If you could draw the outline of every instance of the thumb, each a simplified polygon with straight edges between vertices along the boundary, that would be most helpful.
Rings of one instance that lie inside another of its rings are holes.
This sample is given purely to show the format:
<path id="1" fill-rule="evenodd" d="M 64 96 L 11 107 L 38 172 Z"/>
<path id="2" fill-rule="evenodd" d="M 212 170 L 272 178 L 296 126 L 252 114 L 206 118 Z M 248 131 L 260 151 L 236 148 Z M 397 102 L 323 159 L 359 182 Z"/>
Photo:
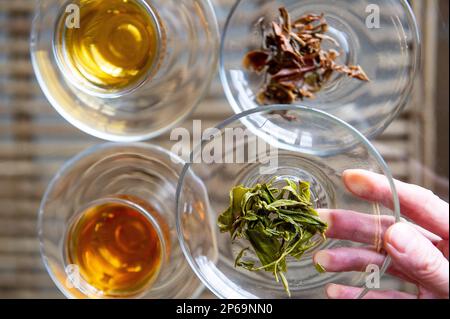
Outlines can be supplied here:
<path id="1" fill-rule="evenodd" d="M 393 261 L 398 268 L 403 269 L 403 272 L 421 285 L 437 295 L 448 298 L 449 294 L 449 265 L 448 261 L 440 251 L 427 239 L 415 229 L 411 226 L 405 223 L 398 223 L 393 225 L 386 231 L 384 239 L 385 249 L 391 257 Z"/>

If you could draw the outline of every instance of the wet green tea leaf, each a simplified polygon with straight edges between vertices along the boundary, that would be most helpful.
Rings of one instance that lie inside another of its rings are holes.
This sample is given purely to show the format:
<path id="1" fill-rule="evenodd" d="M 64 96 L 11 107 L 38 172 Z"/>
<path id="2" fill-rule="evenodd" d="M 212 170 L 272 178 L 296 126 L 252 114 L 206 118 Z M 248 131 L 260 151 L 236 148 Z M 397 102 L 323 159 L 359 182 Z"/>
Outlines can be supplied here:
<path id="1" fill-rule="evenodd" d="M 218 225 L 221 232 L 229 232 L 232 240 L 239 239 L 247 240 L 251 246 L 240 251 L 235 260 L 235 267 L 240 267 L 252 271 L 269 271 L 273 273 L 276 281 L 281 281 L 289 297 L 290 292 L 285 273 L 287 272 L 287 256 L 300 259 L 306 251 L 318 245 L 322 239 L 315 239 L 317 233 L 325 239 L 327 224 L 320 219 L 311 201 L 310 183 L 303 181 L 297 182 L 288 179 L 284 181 L 287 185 L 279 189 L 272 186 L 272 183 L 258 184 L 251 188 L 240 186 L 233 188 L 230 193 L 230 207 L 218 217 Z M 251 250 L 255 253 L 261 265 L 255 265 L 254 261 L 245 258 L 245 253 Z M 316 265 L 316 269 L 320 272 L 324 271 L 323 267 Z"/>

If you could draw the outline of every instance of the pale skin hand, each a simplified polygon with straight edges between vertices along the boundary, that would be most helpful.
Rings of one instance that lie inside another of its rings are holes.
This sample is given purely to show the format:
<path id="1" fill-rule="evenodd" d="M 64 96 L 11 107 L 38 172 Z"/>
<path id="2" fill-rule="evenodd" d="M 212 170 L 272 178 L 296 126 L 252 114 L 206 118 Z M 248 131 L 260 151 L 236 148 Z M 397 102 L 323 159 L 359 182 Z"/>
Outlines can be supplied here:
<path id="1" fill-rule="evenodd" d="M 393 217 L 384 216 L 381 220 L 381 230 L 375 228 L 374 216 L 360 213 L 340 210 L 327 210 L 320 211 L 321 218 L 329 223 L 328 237 L 349 240 L 362 243 L 373 244 L 377 236 L 381 237 L 383 252 L 377 251 L 373 248 L 339 248 L 320 251 L 315 254 L 314 259 L 315 263 L 320 263 L 328 272 L 359 271 L 364 271 L 367 265 L 374 264 L 381 266 L 387 253 L 393 260 L 387 272 L 409 282 L 416 284 L 418 288 L 418 295 L 413 295 L 398 291 L 371 291 L 364 298 L 385 298 L 389 299 L 422 298 L 449 298 L 449 205 L 437 197 L 430 191 L 420 187 L 396 181 L 396 186 L 399 196 L 402 214 L 418 225 L 402 222 L 393 225 Z M 377 202 L 392 209 L 390 186 L 385 177 L 362 170 L 349 170 L 343 173 L 343 181 L 348 190 L 357 196 L 366 200 Z M 326 292 L 329 298 L 356 298 L 363 289 L 333 284 L 326 286 Z"/>

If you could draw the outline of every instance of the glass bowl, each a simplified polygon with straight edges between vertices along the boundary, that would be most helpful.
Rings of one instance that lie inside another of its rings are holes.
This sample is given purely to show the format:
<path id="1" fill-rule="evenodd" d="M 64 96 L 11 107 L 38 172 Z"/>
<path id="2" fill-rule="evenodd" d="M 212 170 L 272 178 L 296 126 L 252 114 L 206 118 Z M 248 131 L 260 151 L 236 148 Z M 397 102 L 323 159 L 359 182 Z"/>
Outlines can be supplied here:
<path id="1" fill-rule="evenodd" d="M 186 118 L 206 93 L 216 69 L 219 43 L 218 25 L 213 8 L 209 0 L 192 1 L 188 0 L 136 0 L 146 11 L 157 31 L 158 43 L 155 61 L 150 69 L 129 86 L 118 89 L 99 87 L 89 84 L 74 72 L 67 61 L 65 51 L 59 39 L 61 35 L 60 25 L 70 10 L 69 5 L 79 4 L 81 0 L 69 2 L 65 0 L 37 0 L 31 35 L 31 53 L 34 70 L 42 90 L 54 108 L 67 120 L 82 131 L 102 139 L 120 142 L 128 142 L 146 140 L 161 134 Z"/>
<path id="2" fill-rule="evenodd" d="M 316 209 L 342 209 L 360 212 L 370 217 L 374 235 L 366 245 L 379 251 L 382 247 L 382 230 L 379 226 L 384 215 L 389 216 L 391 222 L 399 221 L 400 215 L 398 198 L 390 171 L 378 152 L 362 134 L 343 121 L 322 111 L 296 106 L 274 105 L 246 111 L 227 120 L 208 133 L 192 154 L 189 163 L 185 165 L 177 189 L 177 220 L 178 234 L 182 249 L 191 267 L 207 287 L 220 298 L 286 298 L 287 294 L 280 283 L 276 283 L 271 272 L 251 272 L 233 266 L 236 255 L 249 244 L 245 241 L 237 241 L 233 245 L 229 234 L 221 234 L 217 225 L 217 217 L 229 207 L 229 192 L 234 186 L 241 185 L 248 187 L 274 180 L 274 187 L 286 178 L 296 181 L 310 181 L 313 202 Z M 288 258 L 288 271 L 286 275 L 293 298 L 321 298 L 325 296 L 324 286 L 330 282 L 364 287 L 366 271 L 321 274 L 316 271 L 312 258 L 318 250 L 340 247 L 358 247 L 364 245 L 351 241 L 328 238 L 317 247 L 306 252 L 300 261 Z M 392 192 L 392 211 L 374 203 L 368 202 L 356 197 L 346 190 L 342 182 L 342 173 L 349 168 L 367 170 L 383 174 L 388 179 Z M 293 118 L 290 127 L 286 128 L 280 112 Z M 381 276 L 390 263 L 390 259 L 386 258 L 380 270 Z M 246 127 L 249 123 L 251 127 L 258 127 L 257 135 Z M 250 257 L 257 261 L 254 253 L 249 253 Z"/>
<path id="3" fill-rule="evenodd" d="M 328 34 L 337 40 L 341 56 L 337 59 L 339 64 L 360 65 L 368 75 L 370 82 L 364 82 L 341 75 L 334 74 L 316 95 L 316 99 L 305 99 L 295 104 L 323 110 L 349 123 L 369 138 L 374 137 L 385 129 L 406 105 L 420 64 L 420 41 L 418 28 L 412 11 L 407 0 L 338 0 L 334 1 L 322 0 L 267 0 L 263 1 L 251 0 L 237 0 L 229 15 L 222 37 L 220 64 L 220 75 L 227 98 L 236 114 L 259 106 L 256 98 L 263 82 L 263 74 L 256 74 L 245 69 L 242 62 L 247 52 L 261 48 L 261 32 L 258 23 L 262 17 L 265 24 L 269 24 L 279 16 L 278 7 L 285 6 L 293 20 L 306 13 L 324 14 L 329 26 Z"/>
<path id="4" fill-rule="evenodd" d="M 79 154 L 64 165 L 49 184 L 41 203 L 38 220 L 38 231 L 42 258 L 48 272 L 59 289 L 69 298 L 194 298 L 202 292 L 203 286 L 189 266 L 181 251 L 176 232 L 175 193 L 178 179 L 185 163 L 173 154 L 159 147 L 145 144 L 103 144 L 89 149 Z M 94 207 L 104 203 L 115 203 L 136 209 L 147 217 L 157 232 L 161 242 L 162 252 L 161 264 L 155 278 L 136 295 L 124 296 L 104 296 L 81 280 L 75 286 L 74 268 L 69 261 L 66 248 L 69 231 L 77 218 L 89 207 Z M 151 214 L 148 203 L 157 214 Z"/>

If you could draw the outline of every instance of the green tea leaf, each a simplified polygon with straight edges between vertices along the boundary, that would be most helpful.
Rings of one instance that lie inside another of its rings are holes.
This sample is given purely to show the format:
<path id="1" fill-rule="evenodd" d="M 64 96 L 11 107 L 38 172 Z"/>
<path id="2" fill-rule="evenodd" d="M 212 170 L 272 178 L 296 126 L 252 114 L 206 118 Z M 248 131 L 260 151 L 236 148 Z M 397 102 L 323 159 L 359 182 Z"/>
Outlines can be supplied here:
<path id="1" fill-rule="evenodd" d="M 266 235 L 257 230 L 248 229 L 246 232 L 247 237 L 255 252 L 262 264 L 266 265 L 271 263 L 278 258 L 278 255 L 280 251 L 280 242 L 274 238 Z"/>
<path id="2" fill-rule="evenodd" d="M 300 181 L 299 184 L 299 193 L 302 198 L 307 202 L 309 203 L 311 200 L 310 184 L 308 182 Z"/>
<path id="3" fill-rule="evenodd" d="M 301 202 L 293 200 L 284 199 L 280 199 L 268 205 L 270 206 L 269 207 L 277 208 L 284 207 L 290 207 L 301 206 L 305 206 L 305 204 Z"/>
<path id="4" fill-rule="evenodd" d="M 243 249 L 242 249 L 237 256 L 235 260 L 235 267 L 242 267 L 250 270 L 253 269 L 254 265 L 254 262 L 242 261 L 242 259 L 246 251 L 250 250 L 250 248 L 248 247 Z"/>
<path id="5" fill-rule="evenodd" d="M 279 273 L 283 284 L 286 291 L 289 297 L 291 297 L 291 295 L 288 282 L 285 276 L 281 271 L 280 273 Z"/>
<path id="6" fill-rule="evenodd" d="M 316 270 L 320 273 L 326 273 L 326 269 L 319 263 L 315 264 L 315 266 Z"/>
<path id="7" fill-rule="evenodd" d="M 240 267 L 250 271 L 268 271 L 272 272 L 276 281 L 282 283 L 288 295 L 290 296 L 289 286 L 285 274 L 287 270 L 287 256 L 299 259 L 303 256 L 305 252 L 319 244 L 321 240 L 316 238 L 317 233 L 325 239 L 325 232 L 328 226 L 320 219 L 311 202 L 310 183 L 302 181 L 296 182 L 286 179 L 286 185 L 280 189 L 272 186 L 271 182 L 266 184 L 258 184 L 251 188 L 240 186 L 235 187 L 230 193 L 230 207 L 219 216 L 218 223 L 221 232 L 230 232 L 231 238 L 247 239 L 251 246 L 240 251 L 235 260 L 235 267 Z M 253 250 L 258 258 L 260 265 L 255 265 L 254 261 L 245 259 L 245 251 Z"/>
<path id="8" fill-rule="evenodd" d="M 241 210 L 241 205 L 244 195 L 248 193 L 248 189 L 241 186 L 233 188 L 230 192 L 230 207 L 223 213 L 219 216 L 218 221 L 218 225 L 221 232 L 229 232 L 233 236 L 236 229 L 236 225 L 235 224 L 236 220 L 240 217 L 242 209 Z"/>

